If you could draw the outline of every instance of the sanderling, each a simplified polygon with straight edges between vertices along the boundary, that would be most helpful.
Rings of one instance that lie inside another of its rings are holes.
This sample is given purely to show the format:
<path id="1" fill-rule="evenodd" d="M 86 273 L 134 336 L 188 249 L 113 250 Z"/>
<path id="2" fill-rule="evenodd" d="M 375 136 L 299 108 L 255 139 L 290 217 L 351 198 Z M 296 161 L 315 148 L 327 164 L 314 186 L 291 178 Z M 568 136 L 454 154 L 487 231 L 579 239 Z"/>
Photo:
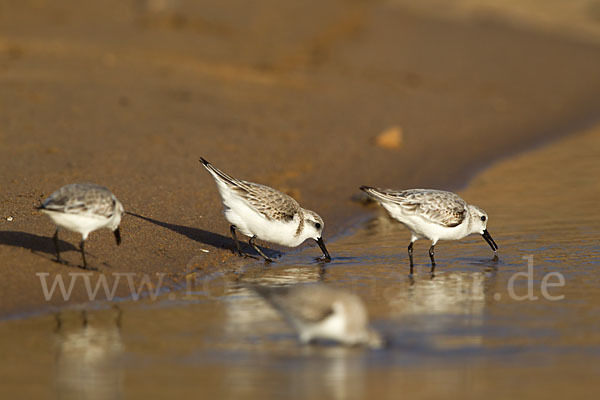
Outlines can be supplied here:
<path id="1" fill-rule="evenodd" d="M 314 212 L 303 208 L 291 197 L 270 187 L 233 178 L 216 168 L 203 158 L 199 158 L 201 162 L 212 175 L 215 180 L 225 208 L 224 215 L 231 224 L 230 229 L 231 235 L 236 244 L 238 255 L 242 255 L 239 243 L 237 239 L 236 230 L 249 237 L 249 244 L 267 261 L 271 261 L 254 242 L 256 238 L 288 247 L 297 247 L 309 238 L 315 239 L 324 254 L 323 259 L 331 260 L 322 238 L 324 223 L 320 216 Z"/>
<path id="2" fill-rule="evenodd" d="M 381 336 L 369 326 L 367 310 L 362 300 L 356 295 L 344 289 L 334 288 L 321 284 L 299 284 L 290 286 L 255 286 L 249 287 L 260 295 L 282 314 L 285 318 L 296 330 L 302 343 L 308 343 L 317 339 L 333 340 L 346 345 L 365 345 L 375 348 L 381 347 L 383 343 Z"/>
<path id="3" fill-rule="evenodd" d="M 419 239 L 429 239 L 432 243 L 429 252 L 433 272 L 435 268 L 434 247 L 439 240 L 459 240 L 470 234 L 480 233 L 496 254 L 498 247 L 487 230 L 488 217 L 485 211 L 476 206 L 467 204 L 464 200 L 454 193 L 445 191 L 428 189 L 412 189 L 399 191 L 361 186 L 362 190 L 381 203 L 391 216 L 405 226 L 412 233 L 408 250 L 410 262 L 410 273 L 413 274 L 413 243 Z"/>
<path id="4" fill-rule="evenodd" d="M 121 242 L 119 226 L 124 210 L 122 205 L 108 189 L 102 186 L 90 183 L 65 185 L 50 195 L 38 208 L 49 216 L 57 226 L 53 239 L 56 249 L 57 261 L 61 262 L 58 244 L 58 234 L 60 228 L 80 233 L 82 237 L 80 248 L 83 260 L 83 269 L 87 268 L 84 247 L 84 242 L 91 232 L 105 227 L 111 229 L 115 236 L 118 246 Z"/>

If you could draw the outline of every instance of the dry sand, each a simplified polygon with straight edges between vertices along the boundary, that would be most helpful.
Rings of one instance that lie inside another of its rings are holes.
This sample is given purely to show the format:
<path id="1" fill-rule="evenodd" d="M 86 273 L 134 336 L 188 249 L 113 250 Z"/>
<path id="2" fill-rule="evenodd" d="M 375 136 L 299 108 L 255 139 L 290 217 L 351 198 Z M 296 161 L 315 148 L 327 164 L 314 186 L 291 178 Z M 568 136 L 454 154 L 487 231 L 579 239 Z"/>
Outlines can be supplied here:
<path id="1" fill-rule="evenodd" d="M 218 2 L 124 1 L 90 2 L 7 1 L 0 5 L 0 108 L 0 317 L 47 308 L 36 273 L 63 274 L 79 271 L 80 255 L 75 251 L 78 235 L 64 233 L 62 247 L 71 267 L 53 263 L 52 222 L 34 210 L 39 201 L 64 184 L 87 180 L 109 186 L 129 211 L 145 218 L 126 216 L 122 223 L 123 245 L 117 248 L 109 231 L 94 233 L 87 244 L 90 262 L 104 273 L 131 272 L 142 274 L 168 273 L 174 285 L 187 272 L 190 259 L 197 268 L 227 268 L 232 246 L 214 183 L 197 161 L 201 155 L 234 176 L 275 186 L 296 196 L 302 204 L 320 213 L 326 220 L 326 238 L 341 231 L 349 218 L 362 211 L 349 201 L 359 184 L 402 187 L 456 187 L 483 165 L 505 155 L 567 132 L 594 119 L 600 104 L 600 48 L 594 44 L 488 21 L 455 21 L 422 16 L 387 3 L 341 2 Z M 394 125 L 402 129 L 401 149 L 378 148 L 373 138 Z M 84 285 L 77 285 L 70 302 L 85 301 Z M 54 298 L 52 305 L 64 304 Z"/>

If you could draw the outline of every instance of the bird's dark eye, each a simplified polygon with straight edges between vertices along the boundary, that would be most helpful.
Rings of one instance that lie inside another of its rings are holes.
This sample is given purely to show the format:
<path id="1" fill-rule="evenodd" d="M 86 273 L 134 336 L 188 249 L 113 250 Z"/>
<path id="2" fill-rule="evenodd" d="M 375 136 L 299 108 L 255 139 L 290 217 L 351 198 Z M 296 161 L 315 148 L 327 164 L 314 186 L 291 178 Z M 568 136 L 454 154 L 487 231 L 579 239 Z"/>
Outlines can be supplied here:
<path id="1" fill-rule="evenodd" d="M 486 221 L 486 216 L 481 216 L 481 220 L 484 221 Z"/>
<path id="2" fill-rule="evenodd" d="M 321 228 L 321 224 L 317 222 L 316 224 L 315 222 L 315 225 L 316 229 L 320 229 Z"/>

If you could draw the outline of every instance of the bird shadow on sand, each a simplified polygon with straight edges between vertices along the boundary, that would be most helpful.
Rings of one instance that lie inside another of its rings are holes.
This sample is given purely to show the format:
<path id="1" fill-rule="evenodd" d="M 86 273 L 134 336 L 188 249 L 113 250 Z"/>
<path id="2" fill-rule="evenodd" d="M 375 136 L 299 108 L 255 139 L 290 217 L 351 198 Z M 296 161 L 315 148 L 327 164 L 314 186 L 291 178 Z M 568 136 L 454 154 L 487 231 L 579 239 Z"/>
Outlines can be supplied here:
<path id="1" fill-rule="evenodd" d="M 168 229 L 174 232 L 185 236 L 194 241 L 216 248 L 223 249 L 227 249 L 233 252 L 237 252 L 233 239 L 230 237 L 200 229 L 161 221 L 130 212 L 125 213 L 129 215 Z M 238 235 L 240 245 L 243 254 L 254 257 L 259 256 L 256 252 L 245 240 L 240 240 L 246 236 Z M 262 246 L 258 246 L 266 255 L 272 258 L 280 257 L 282 253 Z"/>
<path id="2" fill-rule="evenodd" d="M 53 240 L 51 236 L 42 236 L 25 232 L 13 231 L 0 231 L 0 245 L 4 245 L 23 248 L 29 250 L 34 254 L 43 258 L 56 262 L 56 253 Z M 79 248 L 66 241 L 59 239 L 59 248 L 61 252 L 72 251 L 80 252 Z M 62 260 L 60 264 L 70 267 L 82 268 L 78 265 Z M 86 252 L 85 254 L 95 258 L 95 256 Z"/>
<path id="3" fill-rule="evenodd" d="M 35 253 L 44 253 L 52 256 L 56 255 L 54 244 L 51 236 L 42 236 L 25 232 L 13 231 L 0 231 L 0 244 L 27 249 Z M 61 251 L 67 251 L 74 250 L 79 252 L 79 249 L 70 243 L 59 239 L 59 247 Z"/>

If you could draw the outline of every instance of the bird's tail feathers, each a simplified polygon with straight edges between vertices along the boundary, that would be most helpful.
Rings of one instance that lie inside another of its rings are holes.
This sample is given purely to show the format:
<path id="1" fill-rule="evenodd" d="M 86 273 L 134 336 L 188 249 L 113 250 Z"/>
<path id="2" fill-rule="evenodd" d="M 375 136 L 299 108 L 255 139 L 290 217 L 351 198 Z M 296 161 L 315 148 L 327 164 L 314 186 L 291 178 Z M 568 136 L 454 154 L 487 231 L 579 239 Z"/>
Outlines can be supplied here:
<path id="1" fill-rule="evenodd" d="M 385 192 L 381 189 L 376 188 L 368 186 L 361 186 L 360 189 L 366 193 L 371 197 L 377 200 L 381 200 L 386 199 Z"/>
<path id="2" fill-rule="evenodd" d="M 287 292 L 289 288 L 285 286 L 274 286 L 260 285 L 257 284 L 253 285 L 245 285 L 246 288 L 256 293 L 271 303 L 273 297 L 283 294 Z"/>
<path id="3" fill-rule="evenodd" d="M 225 173 L 212 165 L 212 164 L 202 157 L 200 157 L 200 161 L 209 172 L 217 179 L 223 181 L 229 185 L 240 186 L 241 182 Z"/>

